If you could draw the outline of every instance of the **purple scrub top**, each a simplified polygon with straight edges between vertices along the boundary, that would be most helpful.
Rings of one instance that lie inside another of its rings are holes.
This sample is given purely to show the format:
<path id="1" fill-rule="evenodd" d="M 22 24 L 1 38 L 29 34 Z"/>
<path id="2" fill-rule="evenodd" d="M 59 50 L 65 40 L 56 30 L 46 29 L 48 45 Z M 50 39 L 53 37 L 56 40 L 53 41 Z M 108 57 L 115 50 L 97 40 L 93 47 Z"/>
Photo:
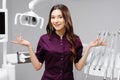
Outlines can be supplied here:
<path id="1" fill-rule="evenodd" d="M 41 36 L 39 41 L 38 44 L 37 48 L 36 55 L 39 61 L 42 63 L 45 61 L 45 70 L 41 80 L 74 80 L 73 73 L 73 61 L 71 59 L 72 54 L 70 50 L 70 46 L 68 41 L 67 40 L 65 36 L 64 35 L 61 39 L 56 33 L 54 33 L 51 35 L 51 39 L 50 36 L 47 34 L 45 34 Z M 76 55 L 77 53 L 74 63 L 77 63 L 82 56 L 83 47 L 81 41 L 78 36 L 78 38 L 76 38 L 75 45 Z"/>

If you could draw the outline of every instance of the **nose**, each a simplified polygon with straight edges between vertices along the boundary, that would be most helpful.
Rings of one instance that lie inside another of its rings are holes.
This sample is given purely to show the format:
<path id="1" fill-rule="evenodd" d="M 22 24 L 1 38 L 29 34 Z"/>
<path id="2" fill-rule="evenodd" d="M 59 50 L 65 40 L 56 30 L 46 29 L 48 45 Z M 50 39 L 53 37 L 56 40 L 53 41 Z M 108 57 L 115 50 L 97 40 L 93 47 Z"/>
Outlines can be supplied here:
<path id="1" fill-rule="evenodd" d="M 55 17 L 54 22 L 58 22 L 59 21 L 57 17 L 56 19 Z"/>

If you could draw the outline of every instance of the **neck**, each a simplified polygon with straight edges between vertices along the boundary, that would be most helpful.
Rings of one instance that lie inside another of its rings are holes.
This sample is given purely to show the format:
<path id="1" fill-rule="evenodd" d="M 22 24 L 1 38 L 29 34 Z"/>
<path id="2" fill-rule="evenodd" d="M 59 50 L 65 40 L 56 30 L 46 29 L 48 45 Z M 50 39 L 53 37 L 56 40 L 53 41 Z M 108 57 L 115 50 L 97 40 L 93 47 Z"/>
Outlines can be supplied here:
<path id="1" fill-rule="evenodd" d="M 62 31 L 56 31 L 56 34 L 60 36 L 61 37 L 65 34 L 65 30 L 60 30 Z"/>

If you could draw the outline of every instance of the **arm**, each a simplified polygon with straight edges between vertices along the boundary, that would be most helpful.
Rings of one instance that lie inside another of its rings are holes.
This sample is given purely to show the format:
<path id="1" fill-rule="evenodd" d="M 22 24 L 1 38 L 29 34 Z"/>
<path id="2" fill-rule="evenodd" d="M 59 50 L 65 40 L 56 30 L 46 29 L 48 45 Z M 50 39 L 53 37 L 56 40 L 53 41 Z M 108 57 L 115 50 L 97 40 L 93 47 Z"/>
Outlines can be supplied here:
<path id="1" fill-rule="evenodd" d="M 42 66 L 42 63 L 39 62 L 33 50 L 31 44 L 29 47 L 28 45 L 28 49 L 29 51 L 30 57 L 32 64 L 36 70 L 40 70 Z"/>
<path id="2" fill-rule="evenodd" d="M 84 54 L 80 60 L 79 59 L 78 63 L 75 63 L 75 66 L 77 70 L 81 70 L 83 68 L 88 56 L 90 48 L 91 47 L 87 46 L 83 54 Z"/>
<path id="3" fill-rule="evenodd" d="M 98 39 L 96 39 L 89 43 L 85 50 L 81 59 L 76 63 L 75 62 L 75 66 L 77 70 L 81 70 L 84 66 L 86 61 L 89 54 L 89 52 L 92 47 L 105 46 L 107 44 L 102 40 L 101 42 L 101 40 L 97 38 Z"/>
<path id="4" fill-rule="evenodd" d="M 16 38 L 16 40 L 11 42 L 13 43 L 23 45 L 27 47 L 29 52 L 31 61 L 33 66 L 35 69 L 36 70 L 40 70 L 42 66 L 42 63 L 39 62 L 36 56 L 34 51 L 33 50 L 31 43 L 28 41 L 23 39 L 21 35 L 17 35 Z"/>

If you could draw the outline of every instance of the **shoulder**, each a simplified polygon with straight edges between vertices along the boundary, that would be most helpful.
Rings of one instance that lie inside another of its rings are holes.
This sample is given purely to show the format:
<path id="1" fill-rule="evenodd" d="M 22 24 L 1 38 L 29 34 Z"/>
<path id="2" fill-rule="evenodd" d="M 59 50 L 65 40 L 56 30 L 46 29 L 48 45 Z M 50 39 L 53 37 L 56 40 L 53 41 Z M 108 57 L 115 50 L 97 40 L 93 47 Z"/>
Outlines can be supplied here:
<path id="1" fill-rule="evenodd" d="M 82 42 L 79 36 L 77 35 L 75 35 L 75 41 L 74 41 L 76 46 L 82 46 Z"/>
<path id="2" fill-rule="evenodd" d="M 47 33 L 42 35 L 41 34 L 40 39 L 49 39 L 49 35 Z"/>
<path id="3" fill-rule="evenodd" d="M 49 40 L 49 36 L 46 32 L 46 34 L 41 35 L 39 39 L 39 42 L 43 41 L 41 42 L 43 42 L 47 40 Z"/>
<path id="4" fill-rule="evenodd" d="M 82 42 L 81 41 L 81 40 L 79 36 L 77 35 L 75 35 L 75 42 L 78 41 Z"/>

